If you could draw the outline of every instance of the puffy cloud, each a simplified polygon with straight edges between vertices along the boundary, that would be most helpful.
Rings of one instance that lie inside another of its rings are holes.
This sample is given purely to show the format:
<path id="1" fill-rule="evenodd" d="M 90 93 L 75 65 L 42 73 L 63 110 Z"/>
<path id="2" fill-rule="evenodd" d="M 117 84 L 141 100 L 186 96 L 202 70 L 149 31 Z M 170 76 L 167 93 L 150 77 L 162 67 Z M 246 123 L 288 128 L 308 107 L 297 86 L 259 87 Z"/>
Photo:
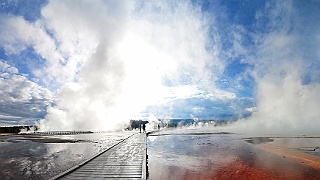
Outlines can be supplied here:
<path id="1" fill-rule="evenodd" d="M 60 80 L 62 75 L 65 79 L 67 73 L 61 73 L 65 68 L 61 65 L 60 61 L 63 61 L 63 57 L 59 52 L 54 41 L 47 33 L 44 26 L 42 25 L 41 21 L 37 21 L 33 23 L 27 21 L 21 17 L 10 16 L 8 17 L 1 17 L 0 20 L 3 27 L 0 31 L 0 41 L 8 55 L 13 54 L 18 54 L 22 51 L 27 49 L 28 47 L 32 47 L 37 54 L 41 56 L 47 62 L 40 68 L 44 68 L 40 71 L 39 69 L 32 69 L 31 71 L 41 80 L 46 83 L 50 83 L 61 82 L 66 79 Z"/>
<path id="2" fill-rule="evenodd" d="M 1 95 L 0 104 L 0 120 L 2 124 L 6 124 L 10 123 L 14 124 L 18 123 L 23 124 L 28 123 L 26 124 L 34 123 L 35 120 L 43 118 L 46 112 L 46 107 L 49 103 L 51 99 L 51 92 L 48 90 L 27 79 L 24 75 L 20 75 L 17 69 L 2 61 L 0 61 L 0 97 Z"/>
<path id="3" fill-rule="evenodd" d="M 237 98 L 235 93 L 229 92 L 222 90 L 217 90 L 219 89 L 215 90 L 213 93 L 209 93 L 209 94 L 205 96 L 211 99 L 226 100 L 231 100 Z"/>

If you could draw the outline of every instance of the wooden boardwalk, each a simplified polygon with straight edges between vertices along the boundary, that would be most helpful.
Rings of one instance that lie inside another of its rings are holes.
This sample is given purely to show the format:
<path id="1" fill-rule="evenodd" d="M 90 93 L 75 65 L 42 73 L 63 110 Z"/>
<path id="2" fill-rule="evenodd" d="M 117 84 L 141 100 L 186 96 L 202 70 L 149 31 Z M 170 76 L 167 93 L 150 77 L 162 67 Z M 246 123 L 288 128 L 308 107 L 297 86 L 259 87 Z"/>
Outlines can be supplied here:
<path id="1" fill-rule="evenodd" d="M 142 133 L 137 133 L 120 142 L 116 145 L 101 154 L 81 165 L 57 177 L 55 179 L 67 180 L 72 179 L 146 179 L 147 172 L 146 167 L 146 134 Z"/>

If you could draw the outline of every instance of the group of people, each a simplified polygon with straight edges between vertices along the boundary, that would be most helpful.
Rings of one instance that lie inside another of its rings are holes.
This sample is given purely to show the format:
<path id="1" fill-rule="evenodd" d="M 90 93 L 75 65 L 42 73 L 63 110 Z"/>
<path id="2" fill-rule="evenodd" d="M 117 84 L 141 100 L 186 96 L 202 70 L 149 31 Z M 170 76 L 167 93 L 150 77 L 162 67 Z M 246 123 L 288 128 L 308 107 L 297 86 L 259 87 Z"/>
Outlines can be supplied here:
<path id="1" fill-rule="evenodd" d="M 146 124 L 144 123 L 139 123 L 139 129 L 141 134 L 141 128 L 143 131 L 143 133 L 146 133 Z M 157 126 L 158 128 L 158 132 L 160 129 L 160 124 L 158 124 Z"/>
<path id="2" fill-rule="evenodd" d="M 146 133 L 146 125 L 144 123 L 141 125 L 141 123 L 139 124 L 139 129 L 141 134 L 141 128 L 143 129 L 143 133 Z M 142 126 L 142 127 L 141 127 Z"/>

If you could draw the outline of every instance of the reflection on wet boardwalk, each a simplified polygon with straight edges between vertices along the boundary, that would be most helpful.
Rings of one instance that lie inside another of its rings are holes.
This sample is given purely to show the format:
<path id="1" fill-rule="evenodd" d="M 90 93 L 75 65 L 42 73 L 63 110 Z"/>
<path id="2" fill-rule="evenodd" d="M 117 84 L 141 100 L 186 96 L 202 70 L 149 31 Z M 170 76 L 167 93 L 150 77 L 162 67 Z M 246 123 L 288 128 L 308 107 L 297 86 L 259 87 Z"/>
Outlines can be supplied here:
<path id="1" fill-rule="evenodd" d="M 102 179 L 106 178 L 117 179 L 146 179 L 146 134 L 142 133 L 138 133 L 122 141 L 110 149 L 91 160 L 69 172 L 57 178 L 60 179 Z"/>

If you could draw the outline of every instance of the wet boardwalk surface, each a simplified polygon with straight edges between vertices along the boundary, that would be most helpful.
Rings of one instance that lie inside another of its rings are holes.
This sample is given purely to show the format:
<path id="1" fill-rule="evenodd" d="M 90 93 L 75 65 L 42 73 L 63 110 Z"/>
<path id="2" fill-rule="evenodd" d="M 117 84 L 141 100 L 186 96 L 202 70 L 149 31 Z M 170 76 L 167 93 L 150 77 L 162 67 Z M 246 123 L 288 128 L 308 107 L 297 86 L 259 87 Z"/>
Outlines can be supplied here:
<path id="1" fill-rule="evenodd" d="M 146 134 L 142 133 L 137 133 L 122 141 L 113 147 L 94 158 L 95 159 L 90 160 L 76 168 L 65 173 L 56 179 L 118 179 L 146 179 Z"/>

